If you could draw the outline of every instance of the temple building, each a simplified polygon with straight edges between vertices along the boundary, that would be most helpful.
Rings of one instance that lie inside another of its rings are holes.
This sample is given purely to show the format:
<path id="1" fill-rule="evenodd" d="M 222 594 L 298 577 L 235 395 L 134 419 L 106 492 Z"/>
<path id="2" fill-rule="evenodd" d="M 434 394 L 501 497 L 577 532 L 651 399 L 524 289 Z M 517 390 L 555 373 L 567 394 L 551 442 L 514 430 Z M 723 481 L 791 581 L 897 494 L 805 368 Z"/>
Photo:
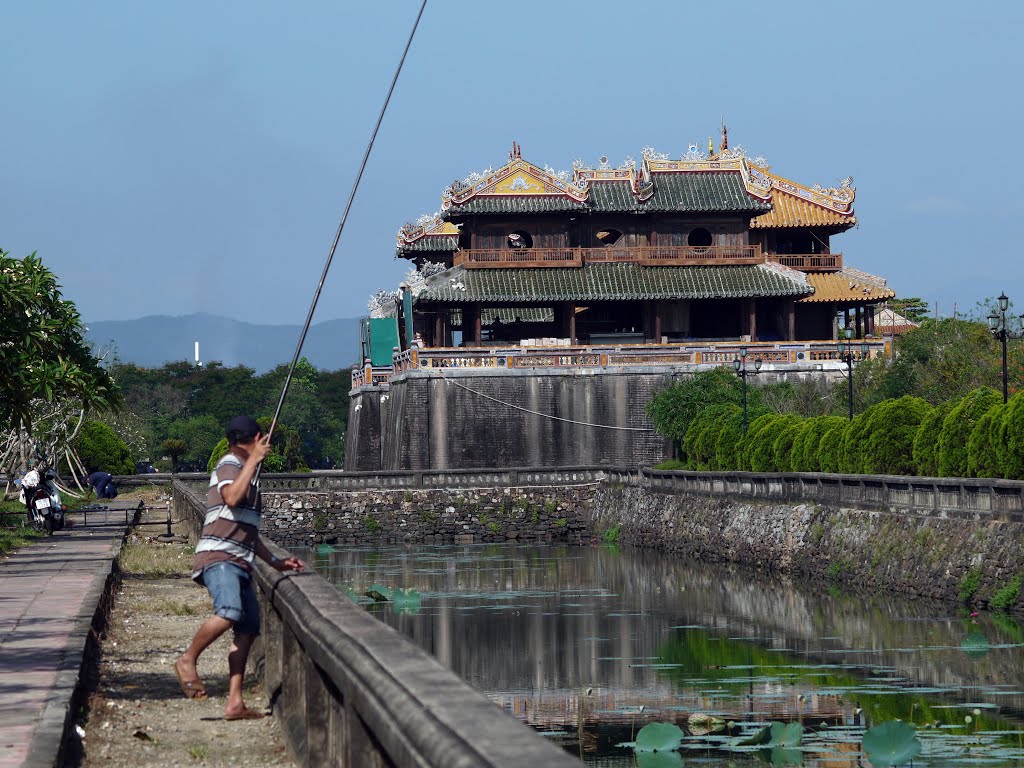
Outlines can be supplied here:
<path id="1" fill-rule="evenodd" d="M 724 128 L 719 149 L 692 146 L 675 160 L 649 149 L 615 167 L 602 157 L 594 168 L 577 161 L 569 173 L 529 163 L 514 143 L 505 165 L 455 181 L 443 193 L 440 211 L 401 228 L 396 253 L 414 266 L 397 294 L 383 290 L 371 300 L 371 317 L 363 325 L 362 364 L 353 371 L 345 465 L 348 470 L 467 470 L 477 468 L 648 466 L 666 457 L 672 448 L 652 427 L 645 408 L 657 391 L 711 366 L 750 367 L 754 382 L 842 378 L 860 360 L 891 354 L 891 338 L 876 334 L 875 307 L 895 295 L 883 279 L 847 265 L 832 239 L 856 225 L 852 178 L 832 188 L 801 185 L 774 172 L 762 158 L 749 158 L 740 147 L 730 148 Z"/>
<path id="2" fill-rule="evenodd" d="M 440 214 L 401 228 L 396 254 L 419 265 L 445 265 L 424 271 L 431 276 L 412 288 L 415 331 L 432 347 L 520 344 L 525 338 L 559 338 L 571 344 L 681 344 L 722 340 L 775 341 L 836 339 L 839 312 L 858 338 L 872 334 L 873 306 L 895 295 L 883 279 L 845 265 L 842 253 L 833 249 L 832 238 L 856 225 L 852 178 L 835 188 L 807 187 L 775 174 L 761 159 L 751 160 L 741 150 L 730 150 L 724 129 L 720 150 L 706 155 L 695 146 L 676 161 L 649 150 L 615 168 L 603 158 L 595 169 L 576 162 L 571 175 L 528 163 L 515 143 L 505 166 L 453 183 L 443 194 Z"/>

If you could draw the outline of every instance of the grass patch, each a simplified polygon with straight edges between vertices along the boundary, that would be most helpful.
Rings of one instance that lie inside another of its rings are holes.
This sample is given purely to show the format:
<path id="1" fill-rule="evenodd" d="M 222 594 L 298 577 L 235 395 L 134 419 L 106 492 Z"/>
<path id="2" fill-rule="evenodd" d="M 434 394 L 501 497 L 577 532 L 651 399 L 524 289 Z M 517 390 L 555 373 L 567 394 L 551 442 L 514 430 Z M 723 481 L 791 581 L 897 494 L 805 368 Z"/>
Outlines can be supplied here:
<path id="1" fill-rule="evenodd" d="M 432 525 L 436 524 L 438 520 L 438 514 L 436 511 L 428 509 L 419 510 L 419 515 L 422 521 Z"/>
<path id="2" fill-rule="evenodd" d="M 1013 607 L 1016 603 L 1021 593 L 1022 582 L 1024 579 L 1019 575 L 1013 578 L 1008 584 L 996 592 L 990 602 L 991 607 L 996 610 L 1007 610 Z"/>
<path id="3" fill-rule="evenodd" d="M 554 527 L 559 528 L 565 528 L 568 524 L 568 519 L 563 517 L 556 520 L 552 523 Z"/>
<path id="4" fill-rule="evenodd" d="M 617 545 L 619 541 L 621 529 L 621 524 L 616 524 L 605 531 L 602 536 L 603 540 L 606 544 Z"/>
<path id="5" fill-rule="evenodd" d="M 546 514 L 552 515 L 556 512 L 557 508 L 557 502 L 553 499 L 547 499 L 544 504 L 544 509 Z"/>
<path id="6" fill-rule="evenodd" d="M 961 579 L 958 588 L 958 597 L 961 602 L 969 602 L 976 594 L 980 584 L 981 572 L 980 568 L 972 568 L 965 573 Z"/>
<path id="7" fill-rule="evenodd" d="M 824 535 L 824 527 L 821 523 L 817 522 L 812 525 L 810 530 L 811 538 L 814 544 L 819 544 Z"/>
<path id="8" fill-rule="evenodd" d="M 196 761 L 205 761 L 208 755 L 208 745 L 204 744 L 196 744 L 188 747 L 187 751 L 190 758 Z"/>
<path id="9" fill-rule="evenodd" d="M 152 603 L 150 607 L 153 613 L 160 615 L 187 616 L 194 616 L 211 612 L 209 605 L 197 604 L 174 600 L 164 600 Z"/>
<path id="10" fill-rule="evenodd" d="M 327 527 L 327 517 L 325 513 L 319 513 L 315 515 L 313 522 L 313 529 L 316 531 L 324 531 Z"/>
<path id="11" fill-rule="evenodd" d="M 192 546 L 151 544 L 128 542 L 123 547 L 119 556 L 119 563 L 123 574 L 151 578 L 158 578 L 187 575 L 191 573 L 193 562 L 193 550 Z"/>
<path id="12" fill-rule="evenodd" d="M 540 515 L 539 510 L 537 507 L 532 506 L 530 516 L 530 521 L 533 526 L 538 526 L 539 522 Z"/>
<path id="13" fill-rule="evenodd" d="M 5 527 L 0 529 L 0 554 L 5 554 L 18 548 L 44 537 L 43 533 L 32 529 L 19 526 L 10 528 Z"/>
<path id="14" fill-rule="evenodd" d="M 372 533 L 377 533 L 382 529 L 382 525 L 377 518 L 371 515 L 366 515 L 363 519 L 364 526 Z"/>
<path id="15" fill-rule="evenodd" d="M 493 521 L 488 523 L 486 527 L 493 534 L 497 535 L 501 533 L 501 525 L 497 521 Z"/>
<path id="16" fill-rule="evenodd" d="M 656 464 L 653 468 L 657 470 L 683 470 L 687 469 L 686 463 L 677 459 L 669 459 Z"/>

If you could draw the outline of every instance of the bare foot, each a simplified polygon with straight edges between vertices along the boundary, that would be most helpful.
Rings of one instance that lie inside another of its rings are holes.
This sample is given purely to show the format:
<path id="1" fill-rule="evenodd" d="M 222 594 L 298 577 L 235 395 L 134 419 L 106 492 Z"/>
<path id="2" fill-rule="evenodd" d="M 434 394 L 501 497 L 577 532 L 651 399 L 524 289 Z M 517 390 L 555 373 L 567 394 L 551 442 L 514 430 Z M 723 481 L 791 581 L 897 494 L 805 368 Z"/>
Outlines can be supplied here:
<path id="1" fill-rule="evenodd" d="M 243 705 L 239 708 L 230 708 L 226 710 L 224 719 L 227 721 L 261 719 L 265 717 L 264 713 L 248 708 Z"/>

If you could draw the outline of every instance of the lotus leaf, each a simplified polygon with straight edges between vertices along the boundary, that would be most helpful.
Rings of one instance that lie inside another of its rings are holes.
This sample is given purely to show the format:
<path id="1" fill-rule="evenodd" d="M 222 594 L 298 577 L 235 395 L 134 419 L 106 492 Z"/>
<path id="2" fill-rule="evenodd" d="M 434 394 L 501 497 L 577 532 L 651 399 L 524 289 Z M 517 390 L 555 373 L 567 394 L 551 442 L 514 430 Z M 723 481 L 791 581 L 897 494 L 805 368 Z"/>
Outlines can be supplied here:
<path id="1" fill-rule="evenodd" d="M 899 721 L 888 721 L 866 731 L 863 738 L 863 749 L 872 765 L 878 768 L 901 765 L 909 761 L 920 753 L 922 746 L 916 735 L 916 730 L 912 725 Z"/>
<path id="2" fill-rule="evenodd" d="M 964 639 L 961 644 L 961 648 L 970 658 L 980 658 L 986 655 L 991 648 L 990 644 L 986 636 L 982 633 L 978 631 L 971 631 Z"/>
<path id="3" fill-rule="evenodd" d="M 637 768 L 683 768 L 684 764 L 683 759 L 678 752 L 670 751 L 660 751 L 658 752 L 639 752 L 635 753 Z"/>
<path id="4" fill-rule="evenodd" d="M 622 747 L 631 747 L 637 752 L 657 752 L 674 750 L 679 747 L 685 734 L 676 724 L 654 722 L 642 727 L 636 736 L 636 741 L 620 743 L 615 746 Z"/>

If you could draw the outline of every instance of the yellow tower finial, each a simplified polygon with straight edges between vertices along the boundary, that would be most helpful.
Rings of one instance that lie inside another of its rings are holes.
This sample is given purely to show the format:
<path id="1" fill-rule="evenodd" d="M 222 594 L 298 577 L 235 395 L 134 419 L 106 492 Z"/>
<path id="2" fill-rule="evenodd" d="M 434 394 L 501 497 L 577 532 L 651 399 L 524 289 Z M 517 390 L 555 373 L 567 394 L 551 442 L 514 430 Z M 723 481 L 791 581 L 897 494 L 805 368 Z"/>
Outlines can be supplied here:
<path id="1" fill-rule="evenodd" d="M 714 148 L 713 141 L 711 136 L 709 136 L 708 146 L 708 150 L 709 156 L 710 157 L 714 155 Z"/>

